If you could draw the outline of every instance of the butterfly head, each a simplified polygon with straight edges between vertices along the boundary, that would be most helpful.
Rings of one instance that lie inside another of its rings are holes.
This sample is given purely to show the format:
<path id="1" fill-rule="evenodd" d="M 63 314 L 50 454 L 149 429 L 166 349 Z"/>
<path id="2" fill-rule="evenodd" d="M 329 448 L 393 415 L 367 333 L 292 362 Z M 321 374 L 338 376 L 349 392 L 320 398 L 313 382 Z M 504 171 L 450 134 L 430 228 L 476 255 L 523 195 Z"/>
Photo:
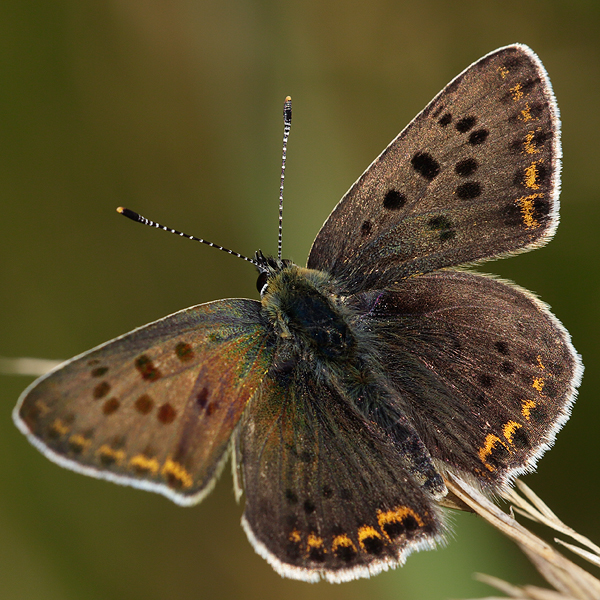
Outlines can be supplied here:
<path id="1" fill-rule="evenodd" d="M 272 256 L 265 256 L 259 249 L 255 254 L 253 261 L 259 272 L 256 284 L 258 290 L 261 295 L 261 298 L 265 296 L 269 287 L 269 283 L 272 278 L 285 269 L 295 265 L 290 259 L 279 259 Z"/>

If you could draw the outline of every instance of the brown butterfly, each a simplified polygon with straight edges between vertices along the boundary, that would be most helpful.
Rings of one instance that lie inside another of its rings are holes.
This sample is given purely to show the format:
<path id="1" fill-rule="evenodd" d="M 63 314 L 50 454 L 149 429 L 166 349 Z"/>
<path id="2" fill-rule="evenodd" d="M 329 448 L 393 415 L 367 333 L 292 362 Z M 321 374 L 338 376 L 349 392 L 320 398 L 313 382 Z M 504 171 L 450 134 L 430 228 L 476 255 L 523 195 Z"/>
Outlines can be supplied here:
<path id="1" fill-rule="evenodd" d="M 583 369 L 566 330 L 543 303 L 518 286 L 457 267 L 532 249 L 548 242 L 557 227 L 560 160 L 558 111 L 547 74 L 536 55 L 524 45 L 511 45 L 484 56 L 447 85 L 370 166 L 338 204 L 315 239 L 306 268 L 258 253 L 250 260 L 257 268 L 261 300 L 221 300 L 192 307 L 140 328 L 70 360 L 26 388 L 14 412 L 15 423 L 41 452 L 61 465 L 83 473 L 160 493 L 183 506 L 199 502 L 210 490 L 228 457 L 232 456 L 238 492 L 247 496 L 242 525 L 255 549 L 282 575 L 305 580 L 345 581 L 374 573 L 403 562 L 410 551 L 434 547 L 446 531 L 440 503 L 447 494 L 444 473 L 466 476 L 490 492 L 509 485 L 517 475 L 532 470 L 568 416 Z"/>

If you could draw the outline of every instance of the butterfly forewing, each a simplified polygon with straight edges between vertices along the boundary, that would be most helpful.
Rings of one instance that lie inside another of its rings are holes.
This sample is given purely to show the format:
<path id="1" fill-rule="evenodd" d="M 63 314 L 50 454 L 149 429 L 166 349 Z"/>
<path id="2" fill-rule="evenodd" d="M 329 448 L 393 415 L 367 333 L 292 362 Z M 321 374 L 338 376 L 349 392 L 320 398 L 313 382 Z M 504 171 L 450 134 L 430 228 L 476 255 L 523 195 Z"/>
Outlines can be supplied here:
<path id="1" fill-rule="evenodd" d="M 442 271 L 412 278 L 382 293 L 370 292 L 356 296 L 383 345 L 382 360 L 390 381 L 433 457 L 491 487 L 507 484 L 519 474 L 530 469 L 553 441 L 556 433 L 568 417 L 581 374 L 581 364 L 566 331 L 545 305 L 523 289 L 486 276 L 456 271 Z"/>
<path id="2" fill-rule="evenodd" d="M 16 422 L 33 443 L 51 459 L 74 470 L 159 492 L 182 504 L 196 503 L 207 492 L 227 454 L 230 437 L 249 399 L 261 381 L 268 367 L 270 354 L 267 332 L 260 317 L 260 303 L 250 300 L 223 300 L 190 308 L 138 329 L 75 358 L 35 383 L 25 391 L 15 411 Z"/>
<path id="3" fill-rule="evenodd" d="M 448 85 L 383 152 L 352 187 L 327 220 L 315 240 L 308 259 L 308 267 L 327 271 L 339 277 L 349 291 L 380 287 L 416 274 L 499 256 L 541 244 L 552 235 L 557 224 L 560 146 L 558 111 L 545 70 L 536 55 L 526 46 L 514 45 L 493 52 L 472 65 Z"/>
<path id="4" fill-rule="evenodd" d="M 332 581 L 343 581 L 375 573 L 402 562 L 412 550 L 434 546 L 441 534 L 442 527 L 437 510 L 426 492 L 409 474 L 402 457 L 379 428 L 358 413 L 349 395 L 332 382 L 324 372 L 317 378 L 309 363 L 299 362 L 292 367 L 287 364 L 285 375 L 274 369 L 251 402 L 241 424 L 236 444 L 236 455 L 246 494 L 246 505 L 243 524 L 256 549 L 283 575 L 314 582 L 322 577 Z"/>

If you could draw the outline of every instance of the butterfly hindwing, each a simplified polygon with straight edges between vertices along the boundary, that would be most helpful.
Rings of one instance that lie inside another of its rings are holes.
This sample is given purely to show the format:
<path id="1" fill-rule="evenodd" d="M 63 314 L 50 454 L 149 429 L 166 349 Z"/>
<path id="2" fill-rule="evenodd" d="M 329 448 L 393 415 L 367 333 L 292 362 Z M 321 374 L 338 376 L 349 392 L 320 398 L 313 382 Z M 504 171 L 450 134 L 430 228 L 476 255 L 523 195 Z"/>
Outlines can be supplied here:
<path id="1" fill-rule="evenodd" d="M 507 484 L 520 473 L 530 470 L 553 441 L 556 433 L 568 417 L 582 371 L 581 362 L 571 343 L 569 334 L 543 303 L 521 288 L 486 276 L 461 271 L 439 271 L 406 280 L 400 285 L 384 291 L 359 294 L 352 300 L 365 312 L 383 347 L 382 364 L 403 405 L 432 456 L 451 468 L 473 476 L 484 485 L 492 487 Z"/>
<path id="2" fill-rule="evenodd" d="M 473 64 L 454 80 L 413 120 L 372 164 L 352 187 L 330 215 L 315 240 L 308 259 L 308 268 L 323 269 L 338 277 L 349 291 L 381 287 L 415 274 L 499 256 L 539 245 L 551 237 L 558 222 L 558 200 L 560 147 L 558 111 L 547 74 L 537 56 L 526 46 L 514 45 L 495 51 Z"/>
<path id="3" fill-rule="evenodd" d="M 191 504 L 199 501 L 208 492 L 226 457 L 231 435 L 249 399 L 261 381 L 268 367 L 270 354 L 267 331 L 260 316 L 260 303 L 250 300 L 222 300 L 186 309 L 120 337 L 73 359 L 30 386 L 21 397 L 14 414 L 18 426 L 43 453 L 63 466 L 95 476 L 159 492 L 181 504 Z"/>
<path id="4" fill-rule="evenodd" d="M 401 562 L 412 550 L 434 546 L 443 531 L 439 515 L 430 497 L 410 475 L 399 453 L 382 430 L 359 414 L 349 397 L 323 373 L 317 377 L 314 369 L 302 361 L 272 371 L 250 403 L 241 423 L 235 449 L 239 475 L 247 497 L 243 524 L 255 548 L 280 574 L 313 582 L 322 577 L 332 581 L 343 581 L 375 573 Z"/>

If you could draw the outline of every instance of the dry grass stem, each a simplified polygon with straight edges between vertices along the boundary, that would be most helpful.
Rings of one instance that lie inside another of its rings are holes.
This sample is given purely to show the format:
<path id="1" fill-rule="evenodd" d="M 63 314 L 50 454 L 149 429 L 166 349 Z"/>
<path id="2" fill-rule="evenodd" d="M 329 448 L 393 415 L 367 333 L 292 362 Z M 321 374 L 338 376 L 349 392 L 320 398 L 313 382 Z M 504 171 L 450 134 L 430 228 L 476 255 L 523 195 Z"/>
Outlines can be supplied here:
<path id="1" fill-rule="evenodd" d="M 0 374 L 9 375 L 21 375 L 38 377 L 45 374 L 63 362 L 64 361 L 55 360 L 32 358 L 12 358 L 0 357 Z"/>
<path id="2" fill-rule="evenodd" d="M 513 516 L 504 512 L 472 485 L 453 475 L 449 475 L 446 483 L 451 492 L 455 495 L 471 509 L 515 542 L 527 556 L 541 574 L 554 589 L 545 589 L 534 586 L 516 586 L 486 575 L 478 575 L 478 579 L 485 582 L 513 598 L 525 600 L 600 600 L 600 581 L 561 554 L 553 547 L 517 522 Z M 580 556 L 594 564 L 600 563 L 600 548 L 584 537 L 562 523 L 546 505 L 523 482 L 517 482 L 517 486 L 526 498 L 519 495 L 514 489 L 501 496 L 511 503 L 514 510 L 530 519 L 548 526 L 580 543 L 585 549 L 561 542 L 564 547 L 571 549 Z M 489 597 L 481 600 L 493 600 L 499 597 Z"/>
<path id="3" fill-rule="evenodd" d="M 517 479 L 516 485 L 523 494 L 529 501 L 523 498 L 513 489 L 501 495 L 506 500 L 511 503 L 515 511 L 532 520 L 543 524 L 561 533 L 570 537 L 582 545 L 587 547 L 590 552 L 587 552 L 575 546 L 556 540 L 559 543 L 571 549 L 574 553 L 584 553 L 588 555 L 587 559 L 595 564 L 600 566 L 600 547 L 595 544 L 585 537 L 564 524 L 558 518 L 549 508 L 526 484 Z M 579 555 L 585 557 L 584 554 Z"/>

